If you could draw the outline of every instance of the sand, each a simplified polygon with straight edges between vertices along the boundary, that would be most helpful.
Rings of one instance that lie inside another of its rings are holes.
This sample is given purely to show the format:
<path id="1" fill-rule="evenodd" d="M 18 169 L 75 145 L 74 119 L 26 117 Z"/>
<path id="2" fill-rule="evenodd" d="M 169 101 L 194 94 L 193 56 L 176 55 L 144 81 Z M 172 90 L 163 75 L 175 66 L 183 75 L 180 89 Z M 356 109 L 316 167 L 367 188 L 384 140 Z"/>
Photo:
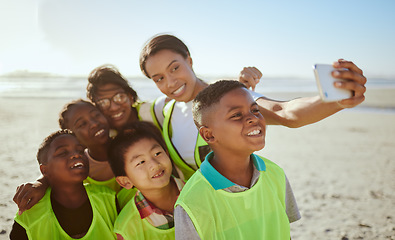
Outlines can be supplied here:
<path id="1" fill-rule="evenodd" d="M 388 89 L 384 91 L 368 90 L 366 102 L 354 110 L 342 111 L 318 123 L 296 129 L 291 129 L 280 126 L 270 126 L 267 131 L 267 145 L 259 154 L 272 160 L 283 167 L 291 184 L 303 218 L 291 225 L 291 239 L 395 239 L 395 162 L 392 158 L 395 154 L 395 90 Z M 47 135 L 58 128 L 57 120 L 59 111 L 70 99 L 38 99 L 4 98 L 0 98 L 0 128 L 3 135 L 0 146 L 0 160 L 2 164 L 0 175 L 2 185 L 0 199 L 0 239 L 7 239 L 17 208 L 12 199 L 18 184 L 36 179 L 39 174 L 38 164 L 35 157 L 38 146 Z M 287 98 L 297 95 L 288 93 L 275 93 L 272 98 Z M 380 107 L 380 111 L 374 111 L 368 107 Z M 392 107 L 392 112 L 386 111 Z"/>

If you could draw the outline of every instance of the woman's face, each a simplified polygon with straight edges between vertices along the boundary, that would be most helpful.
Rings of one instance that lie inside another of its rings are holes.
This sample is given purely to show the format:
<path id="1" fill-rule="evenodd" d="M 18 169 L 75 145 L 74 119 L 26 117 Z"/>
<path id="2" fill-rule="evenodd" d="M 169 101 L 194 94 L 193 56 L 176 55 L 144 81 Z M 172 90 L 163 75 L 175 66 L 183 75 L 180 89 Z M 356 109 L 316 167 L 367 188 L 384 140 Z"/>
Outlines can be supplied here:
<path id="1" fill-rule="evenodd" d="M 161 92 L 168 96 L 168 97 L 177 101 L 188 102 L 194 99 L 197 94 L 204 88 L 204 84 L 198 80 L 192 68 L 192 60 L 189 55 L 186 59 L 181 55 L 170 50 L 161 50 L 152 56 L 148 57 L 145 67 L 150 78 L 154 81 Z"/>
<path id="2" fill-rule="evenodd" d="M 125 92 L 125 90 L 118 85 L 110 83 L 98 87 L 97 94 L 95 101 L 96 105 L 100 110 L 104 114 L 108 120 L 111 127 L 117 129 L 123 129 L 133 116 L 132 109 L 133 99 L 130 95 Z"/>

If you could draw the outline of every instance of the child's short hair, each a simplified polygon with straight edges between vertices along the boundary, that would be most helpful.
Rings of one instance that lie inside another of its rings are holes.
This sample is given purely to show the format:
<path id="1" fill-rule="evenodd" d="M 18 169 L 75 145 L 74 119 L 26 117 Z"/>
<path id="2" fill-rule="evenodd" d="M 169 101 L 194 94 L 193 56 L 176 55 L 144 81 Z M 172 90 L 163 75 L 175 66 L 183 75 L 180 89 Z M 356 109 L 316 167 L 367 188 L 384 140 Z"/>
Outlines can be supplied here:
<path id="1" fill-rule="evenodd" d="M 39 148 L 37 154 L 37 159 L 40 165 L 41 164 L 47 164 L 48 160 L 48 153 L 50 145 L 57 137 L 64 135 L 70 135 L 75 137 L 74 133 L 70 130 L 66 129 L 62 129 L 55 132 L 54 132 L 44 139 Z"/>
<path id="2" fill-rule="evenodd" d="M 147 42 L 141 51 L 140 56 L 139 62 L 140 64 L 140 68 L 144 75 L 150 78 L 146 70 L 145 66 L 146 62 L 149 57 L 154 55 L 158 52 L 162 50 L 169 50 L 179 54 L 185 58 L 191 55 L 187 47 L 181 40 L 174 36 L 165 34 L 155 36 Z"/>
<path id="3" fill-rule="evenodd" d="M 115 66 L 107 64 L 109 65 L 101 65 L 90 72 L 88 79 L 89 82 L 87 86 L 87 97 L 93 102 L 95 101 L 98 89 L 100 86 L 111 83 L 112 84 L 119 85 L 126 93 L 131 95 L 133 102 L 137 102 L 138 98 L 137 92 L 130 86 L 128 82 L 121 74 Z"/>
<path id="4" fill-rule="evenodd" d="M 69 129 L 70 127 L 68 123 L 68 120 L 66 116 L 67 114 L 71 109 L 73 107 L 76 105 L 81 104 L 86 104 L 95 108 L 95 106 L 90 102 L 86 101 L 82 99 L 77 99 L 79 100 L 75 100 L 65 105 L 59 115 L 59 125 L 61 129 Z"/>
<path id="5" fill-rule="evenodd" d="M 211 84 L 200 92 L 193 101 L 192 111 L 195 124 L 199 129 L 203 124 L 203 118 L 207 110 L 213 105 L 219 102 L 222 97 L 226 94 L 232 90 L 239 88 L 247 88 L 244 84 L 234 80 L 220 80 Z"/>
<path id="6" fill-rule="evenodd" d="M 167 150 L 165 142 L 159 129 L 153 124 L 149 122 L 139 121 L 134 123 L 120 133 L 111 141 L 108 152 L 110 165 L 115 176 L 126 176 L 125 165 L 125 154 L 129 147 L 143 139 L 152 139 L 158 142 L 163 149 Z"/>

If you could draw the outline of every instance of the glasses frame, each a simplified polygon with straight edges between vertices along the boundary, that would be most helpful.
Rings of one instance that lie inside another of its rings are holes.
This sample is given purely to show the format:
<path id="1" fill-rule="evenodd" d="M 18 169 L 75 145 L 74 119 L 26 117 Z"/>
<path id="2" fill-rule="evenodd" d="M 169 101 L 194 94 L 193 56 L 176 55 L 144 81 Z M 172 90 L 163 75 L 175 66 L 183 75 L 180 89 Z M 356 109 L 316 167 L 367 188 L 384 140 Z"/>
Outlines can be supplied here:
<path id="1" fill-rule="evenodd" d="M 111 102 L 112 102 L 118 105 L 125 103 L 129 97 L 127 93 L 123 92 L 118 92 L 110 98 L 106 98 L 100 99 L 96 101 L 97 106 L 105 110 L 109 109 L 111 106 Z"/>

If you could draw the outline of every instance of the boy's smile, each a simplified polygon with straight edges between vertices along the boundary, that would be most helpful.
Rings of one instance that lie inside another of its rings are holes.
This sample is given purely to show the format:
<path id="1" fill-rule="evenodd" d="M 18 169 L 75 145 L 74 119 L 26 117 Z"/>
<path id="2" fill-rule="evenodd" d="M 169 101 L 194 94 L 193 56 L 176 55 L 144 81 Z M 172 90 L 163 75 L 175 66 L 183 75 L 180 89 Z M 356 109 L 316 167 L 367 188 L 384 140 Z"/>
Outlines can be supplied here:
<path id="1" fill-rule="evenodd" d="M 43 164 L 42 168 L 45 169 L 45 175 L 48 177 L 52 184 L 57 183 L 73 182 L 78 183 L 82 182 L 88 175 L 89 171 L 89 164 L 87 159 L 84 153 L 84 148 L 73 135 L 61 135 L 55 139 L 51 144 L 48 153 L 48 160 L 46 164 Z"/>
<path id="2" fill-rule="evenodd" d="M 163 188 L 169 184 L 172 170 L 171 160 L 164 149 L 153 139 L 144 138 L 135 143 L 128 148 L 125 154 L 125 171 L 131 183 L 140 190 L 155 189 Z"/>
<path id="3" fill-rule="evenodd" d="M 207 120 L 207 127 L 211 129 L 215 144 L 232 150 L 232 151 L 247 152 L 250 154 L 261 149 L 265 146 L 265 136 L 266 124 L 264 119 L 260 112 L 258 106 L 246 89 L 242 88 L 237 88 L 224 95 L 220 100 L 219 103 L 214 104 L 210 110 L 209 117 Z"/>

